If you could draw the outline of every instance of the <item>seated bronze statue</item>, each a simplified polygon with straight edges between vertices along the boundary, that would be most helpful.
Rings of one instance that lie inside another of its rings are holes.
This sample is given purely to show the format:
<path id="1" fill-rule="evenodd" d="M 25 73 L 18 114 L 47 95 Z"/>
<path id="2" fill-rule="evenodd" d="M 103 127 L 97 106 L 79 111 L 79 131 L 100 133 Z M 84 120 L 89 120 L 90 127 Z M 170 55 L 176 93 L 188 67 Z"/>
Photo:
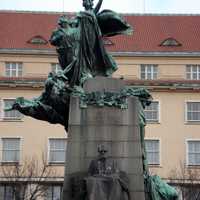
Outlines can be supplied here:
<path id="1" fill-rule="evenodd" d="M 115 161 L 106 157 L 107 150 L 105 149 L 104 145 L 98 145 L 98 152 L 99 154 L 97 158 L 91 161 L 88 171 L 87 175 L 82 174 L 82 177 L 76 175 L 71 179 L 72 199 L 75 200 L 81 199 L 84 200 L 129 200 L 130 196 L 128 187 L 129 183 L 128 178 L 125 172 L 119 170 Z"/>

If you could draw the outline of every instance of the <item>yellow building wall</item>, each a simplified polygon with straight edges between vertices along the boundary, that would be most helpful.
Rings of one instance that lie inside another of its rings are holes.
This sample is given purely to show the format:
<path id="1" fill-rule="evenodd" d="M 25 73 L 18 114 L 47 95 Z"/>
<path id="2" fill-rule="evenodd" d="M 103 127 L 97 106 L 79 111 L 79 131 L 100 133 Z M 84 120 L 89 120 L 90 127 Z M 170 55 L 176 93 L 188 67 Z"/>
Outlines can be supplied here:
<path id="1" fill-rule="evenodd" d="M 35 56 L 31 55 L 8 55 L 1 56 L 0 54 L 0 76 L 5 76 L 5 63 L 8 62 L 20 62 L 24 65 L 22 65 L 23 75 L 25 77 L 36 77 L 47 76 L 47 75 L 51 70 L 51 63 L 58 63 L 58 60 L 56 54 L 55 56 L 39 55 Z"/>
<path id="2" fill-rule="evenodd" d="M 161 161 L 160 166 L 155 167 L 151 167 L 152 173 L 158 173 L 162 177 L 167 178 L 171 175 L 172 171 L 181 167 L 181 163 L 186 165 L 186 156 L 187 148 L 186 144 L 188 139 L 196 139 L 200 140 L 200 123 L 195 124 L 187 122 L 185 117 L 186 113 L 186 101 L 200 101 L 200 94 L 196 92 L 188 93 L 190 92 L 181 92 L 173 91 L 175 92 L 168 91 L 170 92 L 152 92 L 153 98 L 157 101 L 159 101 L 160 107 L 160 122 L 153 124 L 148 123 L 146 127 L 146 139 L 160 139 L 160 157 Z"/>
<path id="3" fill-rule="evenodd" d="M 113 76 L 116 77 L 122 77 L 122 76 L 126 79 L 140 79 L 140 68 L 141 64 L 154 64 L 159 66 L 158 69 L 158 79 L 167 80 L 174 80 L 174 79 L 178 80 L 182 80 L 186 78 L 186 65 L 195 64 L 200 64 L 200 58 L 179 58 L 159 57 L 154 57 L 156 58 L 148 57 L 129 57 L 131 58 L 125 57 L 126 58 L 117 57 L 116 60 L 118 64 L 119 68 L 118 71 L 115 72 Z"/>
<path id="4" fill-rule="evenodd" d="M 154 99 L 159 101 L 160 105 L 160 122 L 155 124 L 148 124 L 146 128 L 146 138 L 156 139 L 160 139 L 161 147 L 161 166 L 151 167 L 152 174 L 155 172 L 166 178 L 170 175 L 170 171 L 178 166 L 180 161 L 185 161 L 186 157 L 186 139 L 200 139 L 200 135 L 197 134 L 200 132 L 200 125 L 189 124 L 185 122 L 185 102 L 189 100 L 195 100 L 200 101 L 200 95 L 197 93 L 182 92 L 172 91 L 165 91 L 161 92 L 152 91 L 152 95 Z M 22 121 L 10 121 L 0 120 L 0 137 L 22 137 L 22 158 L 31 155 L 37 155 L 43 152 L 47 153 L 48 149 L 48 138 L 66 138 L 67 136 L 63 127 L 59 125 L 52 125 L 46 122 L 39 121 L 29 117 L 23 117 Z M 113 76 L 118 78 L 123 76 L 126 79 L 140 79 L 140 64 L 156 64 L 159 66 L 158 73 L 158 79 L 177 80 L 184 80 L 186 77 L 186 64 L 200 64 L 200 58 L 181 58 L 175 57 L 171 58 L 167 57 L 115 57 L 116 60 L 119 66 L 119 70 L 115 72 Z M 57 56 L 41 55 L 0 55 L 0 76 L 5 76 L 5 62 L 23 62 L 23 77 L 34 77 L 47 76 L 48 72 L 51 71 L 51 63 L 57 63 Z M 41 91 L 32 89 L 28 90 L 6 88 L 0 90 L 0 99 L 7 98 L 15 98 L 19 96 L 23 96 L 28 99 L 40 95 Z M 59 173 L 63 174 L 63 165 L 58 165 Z"/>
<path id="5" fill-rule="evenodd" d="M 118 65 L 119 69 L 114 73 L 114 77 L 123 77 L 127 79 L 140 79 L 140 64 L 156 64 L 159 66 L 158 73 L 158 79 L 171 79 L 169 80 L 178 79 L 186 79 L 185 71 L 186 72 L 185 66 L 188 64 L 200 64 L 200 58 L 180 58 L 158 57 L 114 57 Z M 5 62 L 23 62 L 23 76 L 25 77 L 46 76 L 51 69 L 51 63 L 59 63 L 56 55 L 52 56 L 44 55 L 0 55 L 0 76 L 5 76 Z"/>
<path id="6" fill-rule="evenodd" d="M 31 117 L 23 116 L 21 120 L 8 120 L 1 118 L 0 121 L 0 139 L 6 137 L 17 138 L 21 138 L 21 149 L 20 160 L 22 164 L 24 160 L 30 160 L 32 157 L 42 161 L 43 155 L 48 165 L 48 142 L 49 138 L 67 138 L 67 134 L 64 128 L 60 125 L 54 125 L 44 121 L 37 120 Z M 41 94 L 41 90 L 17 90 L 9 89 L 7 90 L 0 90 L 0 101 L 4 99 L 13 98 L 23 96 L 28 99 L 39 96 Z M 64 172 L 63 164 L 58 164 L 53 166 L 57 168 L 56 176 L 63 176 Z M 2 108 L 1 111 L 2 113 Z"/>

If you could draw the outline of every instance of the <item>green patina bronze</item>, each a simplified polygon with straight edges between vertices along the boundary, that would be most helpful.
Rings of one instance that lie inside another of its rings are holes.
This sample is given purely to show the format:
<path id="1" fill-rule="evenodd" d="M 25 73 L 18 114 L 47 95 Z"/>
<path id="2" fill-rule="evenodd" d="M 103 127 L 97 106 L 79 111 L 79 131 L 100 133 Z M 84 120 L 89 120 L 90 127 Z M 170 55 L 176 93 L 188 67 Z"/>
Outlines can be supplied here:
<path id="1" fill-rule="evenodd" d="M 123 109 L 127 109 L 128 107 L 127 98 L 130 97 L 138 97 L 142 105 L 143 103 L 144 107 L 145 105 L 149 105 L 151 101 L 151 96 L 148 91 L 142 88 L 136 89 L 132 87 L 126 87 L 119 92 L 106 92 L 108 91 L 100 92 L 98 91 L 89 93 L 83 92 L 85 91 L 81 88 L 77 87 L 72 93 L 72 96 L 79 97 L 80 99 L 80 107 L 83 108 L 87 108 L 88 105 L 92 105 L 100 107 L 106 106 L 119 108 Z"/>
<path id="2" fill-rule="evenodd" d="M 68 120 L 69 106 L 70 94 L 72 90 L 68 85 L 68 80 L 64 75 L 62 71 L 60 71 L 60 72 L 56 74 L 52 72 L 49 73 L 48 78 L 45 82 L 45 86 L 44 90 L 40 96 L 39 97 L 28 100 L 22 97 L 18 97 L 15 102 L 10 108 L 8 108 L 4 109 L 8 111 L 14 109 L 19 111 L 25 115 L 30 116 L 37 119 L 50 122 L 50 123 L 57 124 L 57 123 L 63 125 L 67 130 L 68 124 L 67 125 Z"/>
<path id="3" fill-rule="evenodd" d="M 151 176 L 148 168 L 148 164 L 146 151 L 144 137 L 145 139 L 145 131 L 146 121 L 144 111 L 145 107 L 149 105 L 149 98 L 146 98 L 147 96 L 146 97 L 145 95 L 146 101 L 144 101 L 140 100 L 139 109 L 139 118 L 140 134 L 141 146 L 143 158 L 143 171 L 145 184 L 146 192 L 148 195 L 147 199 L 150 200 L 177 200 L 178 198 L 178 194 L 176 190 L 172 187 L 169 185 L 158 176 L 157 175 Z M 148 95 L 148 93 L 145 94 Z M 142 98 L 144 97 L 143 95 Z"/>
<path id="4" fill-rule="evenodd" d="M 83 4 L 85 11 L 80 12 L 72 18 L 68 18 L 65 16 L 61 16 L 58 21 L 58 28 L 53 31 L 50 40 L 51 44 L 55 46 L 58 54 L 58 59 L 62 70 L 56 74 L 51 72 L 48 77 L 45 83 L 45 88 L 42 94 L 38 97 L 31 100 L 27 100 L 22 97 L 16 99 L 16 101 L 12 107 L 5 110 L 15 109 L 26 115 L 30 116 L 37 119 L 47 121 L 51 123 L 58 123 L 62 125 L 67 129 L 68 125 L 69 105 L 70 95 L 79 92 L 81 107 L 85 107 L 87 104 L 91 104 L 92 102 L 97 105 L 107 105 L 119 107 L 126 107 L 125 98 L 121 98 L 118 94 L 99 94 L 98 92 L 91 94 L 81 94 L 77 89 L 82 87 L 83 83 L 88 79 L 98 75 L 105 76 L 111 76 L 113 72 L 117 70 L 117 66 L 113 58 L 106 50 L 104 46 L 103 39 L 104 36 L 108 37 L 120 34 L 129 34 L 132 30 L 130 26 L 116 13 L 110 10 L 105 10 L 99 12 L 103 0 L 99 0 L 94 9 L 92 0 L 83 0 Z"/>
<path id="5" fill-rule="evenodd" d="M 68 120 L 69 110 L 70 96 L 79 97 L 80 101 L 80 108 L 87 108 L 87 106 L 92 105 L 101 107 L 106 106 L 110 106 L 123 109 L 128 109 L 127 98 L 133 96 L 138 97 L 143 107 L 149 104 L 151 100 L 151 96 L 148 91 L 142 88 L 136 89 L 130 86 L 125 88 L 118 92 L 101 92 L 97 91 L 89 93 L 85 92 L 81 86 L 77 86 L 71 87 L 69 86 L 67 77 L 64 75 L 63 71 L 59 71 L 56 75 L 54 72 L 49 73 L 48 79 L 46 81 L 44 90 L 40 96 L 31 100 L 28 100 L 22 97 L 17 98 L 14 104 L 10 108 L 6 108 L 7 111 L 14 109 L 19 111 L 25 115 L 27 115 L 37 119 L 47 121 L 54 124 L 58 123 L 68 128 Z"/>
<path id="6" fill-rule="evenodd" d="M 110 10 L 104 10 L 101 12 L 99 12 L 102 2 L 102 0 L 100 0 L 94 9 L 91 3 L 86 2 L 88 1 L 83 1 L 83 6 L 85 7 L 85 11 L 80 12 L 73 18 L 69 19 L 63 16 L 59 19 L 58 24 L 59 26 L 53 33 L 50 40 L 51 44 L 57 47 L 58 56 L 60 64 L 65 75 L 68 78 L 70 86 L 81 85 L 89 78 L 95 77 L 97 75 L 106 76 L 110 76 L 113 72 L 117 70 L 117 66 L 114 60 L 110 54 L 109 55 L 104 46 L 103 39 L 104 36 L 108 37 L 120 34 L 129 34 L 131 31 L 131 27 L 116 13 Z"/>
<path id="7" fill-rule="evenodd" d="M 6 108 L 7 111 L 13 110 L 17 110 L 26 115 L 41 120 L 47 121 L 54 124 L 60 124 L 64 126 L 67 131 L 68 127 L 68 123 L 70 98 L 72 96 L 80 98 L 80 107 L 83 109 L 90 105 L 102 107 L 105 106 L 111 106 L 120 109 L 128 109 L 127 98 L 130 97 L 137 97 L 139 100 L 139 119 L 141 143 L 143 154 L 143 168 L 146 188 L 148 193 L 148 199 L 153 200 L 173 200 L 177 199 L 177 192 L 171 187 L 164 182 L 157 176 L 150 176 L 149 174 L 144 141 L 144 131 L 146 123 L 144 112 L 144 108 L 150 104 L 151 100 L 151 96 L 148 91 L 142 88 L 126 87 L 118 92 L 99 92 L 99 91 L 88 93 L 84 91 L 82 87 L 84 82 L 88 79 L 97 76 L 110 76 L 113 72 L 117 70 L 117 66 L 111 55 L 109 55 L 104 46 L 103 37 L 108 37 L 120 34 L 130 34 L 132 30 L 130 26 L 116 13 L 110 10 L 99 11 L 103 0 L 99 0 L 94 9 L 93 6 L 93 0 L 83 0 L 83 4 L 85 11 L 79 12 L 74 18 L 68 18 L 65 16 L 61 16 L 58 21 L 58 28 L 54 30 L 50 39 L 51 44 L 56 46 L 59 62 L 62 70 L 57 73 L 50 72 L 46 81 L 44 90 L 40 96 L 31 100 L 28 100 L 22 97 L 17 98 L 15 102 L 10 108 Z"/>

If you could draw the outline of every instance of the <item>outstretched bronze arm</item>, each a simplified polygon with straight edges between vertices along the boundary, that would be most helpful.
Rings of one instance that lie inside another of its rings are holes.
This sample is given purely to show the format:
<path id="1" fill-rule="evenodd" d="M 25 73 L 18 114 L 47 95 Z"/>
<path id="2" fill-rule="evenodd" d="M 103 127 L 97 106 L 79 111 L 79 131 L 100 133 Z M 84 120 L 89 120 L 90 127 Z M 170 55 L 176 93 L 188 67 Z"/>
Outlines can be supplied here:
<path id="1" fill-rule="evenodd" d="M 99 1 L 94 9 L 94 12 L 97 14 L 99 11 L 101 7 L 103 0 L 99 0 Z"/>

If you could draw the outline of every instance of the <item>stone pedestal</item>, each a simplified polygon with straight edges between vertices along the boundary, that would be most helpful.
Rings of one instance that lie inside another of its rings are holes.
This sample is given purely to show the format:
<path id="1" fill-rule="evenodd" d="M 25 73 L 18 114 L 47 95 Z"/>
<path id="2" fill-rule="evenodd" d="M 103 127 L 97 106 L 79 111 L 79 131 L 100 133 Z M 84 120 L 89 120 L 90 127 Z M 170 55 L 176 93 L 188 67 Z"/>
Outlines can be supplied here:
<path id="1" fill-rule="evenodd" d="M 65 179 L 63 193 L 63 200 L 72 200 L 69 196 L 69 179 L 73 173 L 82 172 L 87 172 L 91 160 L 97 158 L 97 146 L 104 143 L 108 150 L 108 157 L 116 161 L 119 169 L 126 172 L 130 180 L 130 184 L 131 200 L 145 200 L 143 172 L 142 153 L 140 139 L 138 112 L 138 98 L 128 98 L 128 109 L 121 109 L 113 107 L 103 107 L 89 106 L 82 110 L 79 105 L 79 98 L 72 98 L 70 103 L 69 126 L 69 132 L 66 159 Z M 98 91 L 106 91 L 119 92 L 124 86 L 123 81 L 117 79 L 97 77 L 86 82 L 84 88 L 87 92 Z"/>

